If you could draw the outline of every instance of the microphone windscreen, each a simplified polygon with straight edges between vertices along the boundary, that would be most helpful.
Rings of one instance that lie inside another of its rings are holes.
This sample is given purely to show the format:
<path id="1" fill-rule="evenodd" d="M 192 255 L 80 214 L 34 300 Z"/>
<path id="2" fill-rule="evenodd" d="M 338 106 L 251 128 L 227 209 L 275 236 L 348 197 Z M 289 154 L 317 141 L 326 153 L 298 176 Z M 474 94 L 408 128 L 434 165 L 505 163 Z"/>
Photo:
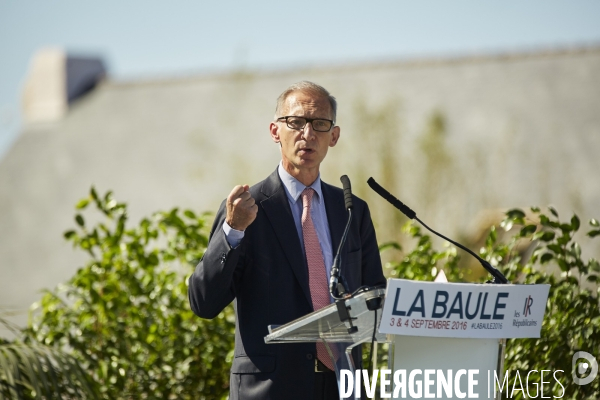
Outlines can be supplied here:
<path id="1" fill-rule="evenodd" d="M 346 209 L 350 209 L 353 208 L 351 186 L 350 181 L 347 175 L 343 175 L 340 179 L 342 183 L 343 187 L 345 205 Z"/>
<path id="2" fill-rule="evenodd" d="M 370 177 L 367 182 L 370 187 L 377 193 L 386 200 L 401 211 L 403 213 L 410 219 L 414 219 L 416 217 L 416 213 L 411 209 L 395 197 L 382 187 L 371 177 Z"/>

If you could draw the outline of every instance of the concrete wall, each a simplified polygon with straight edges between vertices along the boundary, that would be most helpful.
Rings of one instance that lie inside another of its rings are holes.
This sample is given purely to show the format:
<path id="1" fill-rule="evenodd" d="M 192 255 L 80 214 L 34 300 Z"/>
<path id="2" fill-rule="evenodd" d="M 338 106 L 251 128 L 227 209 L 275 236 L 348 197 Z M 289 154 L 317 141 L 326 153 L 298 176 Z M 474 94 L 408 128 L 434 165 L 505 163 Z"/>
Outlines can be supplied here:
<path id="1" fill-rule="evenodd" d="M 50 288 L 69 278 L 85 259 L 62 240 L 62 232 L 73 226 L 74 205 L 94 184 L 100 193 L 112 189 L 117 199 L 129 203 L 133 221 L 154 211 L 175 206 L 214 211 L 234 184 L 255 183 L 275 169 L 279 159 L 279 150 L 267 134 L 278 94 L 290 84 L 306 78 L 327 87 L 339 100 L 338 122 L 342 130 L 341 142 L 331 150 L 321 170 L 324 180 L 339 185 L 339 175 L 349 174 L 355 193 L 369 201 L 381 241 L 396 237 L 401 217 L 366 187 L 365 180 L 371 175 L 413 208 L 424 221 L 449 235 L 469 236 L 487 210 L 497 211 L 509 207 L 554 204 L 567 218 L 575 211 L 585 220 L 600 216 L 600 48 L 577 51 L 460 59 L 412 61 L 379 65 L 345 66 L 264 73 L 239 73 L 148 82 L 106 83 L 72 107 L 64 119 L 54 124 L 26 126 L 15 145 L 0 163 L 0 307 L 18 311 L 17 323 L 24 323 L 27 306 L 39 298 L 39 289 Z"/>

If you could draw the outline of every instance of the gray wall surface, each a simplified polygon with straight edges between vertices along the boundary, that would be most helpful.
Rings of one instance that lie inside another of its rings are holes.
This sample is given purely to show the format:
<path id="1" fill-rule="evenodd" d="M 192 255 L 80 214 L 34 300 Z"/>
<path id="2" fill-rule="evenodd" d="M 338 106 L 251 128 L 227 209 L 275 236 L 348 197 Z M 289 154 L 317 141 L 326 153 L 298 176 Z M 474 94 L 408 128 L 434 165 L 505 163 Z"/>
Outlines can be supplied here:
<path id="1" fill-rule="evenodd" d="M 583 220 L 600 216 L 600 49 L 457 59 L 412 61 L 377 65 L 344 66 L 263 73 L 242 72 L 167 80 L 125 83 L 107 82 L 72 107 L 64 120 L 52 125 L 26 126 L 10 152 L 0 162 L 0 309 L 17 311 L 16 323 L 24 324 L 28 306 L 39 298 L 41 288 L 52 288 L 69 278 L 86 258 L 74 252 L 61 236 L 66 229 L 73 227 L 74 204 L 94 185 L 100 193 L 113 189 L 116 199 L 129 203 L 132 222 L 155 211 L 176 206 L 214 212 L 235 184 L 257 182 L 273 171 L 279 160 L 279 147 L 271 141 L 268 131 L 277 96 L 291 83 L 307 79 L 325 86 L 339 101 L 338 120 L 342 134 L 339 145 L 331 149 L 321 169 L 323 180 L 339 185 L 339 175 L 349 174 L 355 193 L 370 203 L 380 241 L 396 238 L 401 220 L 396 211 L 368 190 L 365 181 L 371 175 L 415 210 L 426 223 L 449 235 L 469 237 L 508 207 L 554 204 L 564 218 L 576 211 Z"/>

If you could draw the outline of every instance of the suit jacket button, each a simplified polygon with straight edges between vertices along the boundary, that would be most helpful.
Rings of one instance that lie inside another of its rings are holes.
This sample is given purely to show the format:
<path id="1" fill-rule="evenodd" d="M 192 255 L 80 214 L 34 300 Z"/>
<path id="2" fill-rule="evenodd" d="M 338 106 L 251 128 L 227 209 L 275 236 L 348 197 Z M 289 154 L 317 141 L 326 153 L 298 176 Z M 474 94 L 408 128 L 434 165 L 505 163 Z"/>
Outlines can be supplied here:
<path id="1" fill-rule="evenodd" d="M 313 354 L 309 353 L 306 355 L 307 360 L 308 359 L 309 360 L 313 359 Z"/>
<path id="2" fill-rule="evenodd" d="M 221 264 L 224 264 L 226 260 L 227 256 L 226 258 L 226 253 L 222 253 L 221 258 L 220 257 Z"/>

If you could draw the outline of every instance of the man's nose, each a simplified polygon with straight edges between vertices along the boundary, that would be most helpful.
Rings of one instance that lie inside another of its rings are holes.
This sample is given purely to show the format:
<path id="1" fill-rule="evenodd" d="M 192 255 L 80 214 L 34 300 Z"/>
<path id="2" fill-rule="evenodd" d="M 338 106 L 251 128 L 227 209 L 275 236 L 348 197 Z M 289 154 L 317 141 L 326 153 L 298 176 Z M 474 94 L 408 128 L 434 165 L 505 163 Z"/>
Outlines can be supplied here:
<path id="1" fill-rule="evenodd" d="M 306 125 L 305 126 L 302 130 L 302 135 L 306 141 L 308 141 L 315 138 L 316 136 L 316 134 L 312 126 L 312 123 L 307 121 Z"/>

